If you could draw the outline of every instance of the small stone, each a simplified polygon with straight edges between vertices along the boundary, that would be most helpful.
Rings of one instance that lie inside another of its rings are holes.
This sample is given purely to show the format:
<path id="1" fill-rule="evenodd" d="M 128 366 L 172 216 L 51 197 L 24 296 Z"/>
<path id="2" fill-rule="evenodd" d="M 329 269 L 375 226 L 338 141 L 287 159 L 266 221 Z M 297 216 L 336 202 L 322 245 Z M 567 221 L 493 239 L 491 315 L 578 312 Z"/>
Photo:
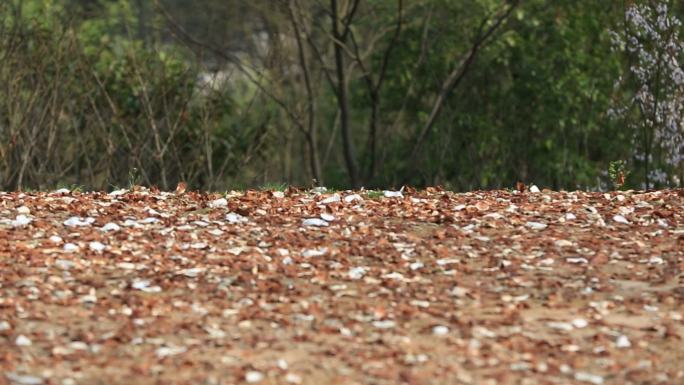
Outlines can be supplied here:
<path id="1" fill-rule="evenodd" d="M 19 335 L 15 340 L 15 344 L 18 346 L 30 346 L 32 345 L 32 341 L 27 337 L 23 335 Z"/>
<path id="2" fill-rule="evenodd" d="M 514 362 L 516 363 L 511 363 L 509 367 L 513 371 L 526 371 L 530 369 L 531 368 L 531 364 L 526 362 Z"/>
<path id="3" fill-rule="evenodd" d="M 283 370 L 287 370 L 289 366 L 287 361 L 286 360 L 281 358 L 277 360 L 277 365 L 279 369 Z"/>
<path id="4" fill-rule="evenodd" d="M 405 279 L 403 275 L 401 273 L 395 272 L 391 272 L 393 273 L 386 274 L 381 277 L 385 279 L 403 280 Z"/>
<path id="5" fill-rule="evenodd" d="M 162 358 L 170 356 L 178 355 L 186 352 L 188 348 L 184 347 L 161 347 L 157 349 L 156 349 L 155 353 L 158 358 Z"/>
<path id="6" fill-rule="evenodd" d="M 616 343 L 616 347 L 621 348 L 627 348 L 631 347 L 631 343 L 628 337 L 624 335 L 621 335 L 617 338 Z"/>
<path id="7" fill-rule="evenodd" d="M 414 262 L 409 265 L 409 268 L 413 271 L 420 269 L 424 267 L 424 264 L 421 262 Z"/>
<path id="8" fill-rule="evenodd" d="M 11 382 L 15 384 L 26 385 L 39 385 L 44 383 L 43 378 L 35 376 L 29 375 L 21 375 L 9 372 L 5 374 L 7 379 Z"/>
<path id="9" fill-rule="evenodd" d="M 287 373 L 285 377 L 285 381 L 289 383 L 296 384 L 300 384 L 302 381 L 301 375 L 300 377 L 299 375 L 292 373 Z"/>
<path id="10" fill-rule="evenodd" d="M 554 242 L 554 244 L 558 247 L 570 247 L 574 245 L 573 242 L 569 241 L 565 239 L 559 239 Z"/>
<path id="11" fill-rule="evenodd" d="M 249 383 L 256 383 L 261 381 L 264 379 L 264 375 L 260 372 L 256 371 L 248 371 L 245 375 L 245 380 Z"/>
<path id="12" fill-rule="evenodd" d="M 579 381 L 586 382 L 596 385 L 600 385 L 604 383 L 604 378 L 601 376 L 588 373 L 584 372 L 576 372 L 574 375 L 575 380 Z"/>
<path id="13" fill-rule="evenodd" d="M 561 322 L 550 322 L 546 324 L 548 327 L 553 329 L 565 331 L 569 331 L 573 330 L 573 325 L 569 323 Z"/>
<path id="14" fill-rule="evenodd" d="M 68 270 L 74 267 L 75 267 L 75 263 L 73 261 L 61 259 L 57 259 L 55 262 L 55 266 L 63 270 Z"/>
<path id="15" fill-rule="evenodd" d="M 136 264 L 129 262 L 121 262 L 116 264 L 117 267 L 126 270 L 132 270 L 136 268 Z"/>
<path id="16" fill-rule="evenodd" d="M 430 303 L 429 301 L 419 300 L 411 300 L 410 303 L 410 305 L 422 308 L 426 308 L 430 307 Z"/>
<path id="17" fill-rule="evenodd" d="M 588 326 L 588 322 L 584 319 L 578 318 L 579 319 L 575 319 L 571 322 L 574 327 L 580 329 L 578 328 L 583 328 Z"/>
<path id="18" fill-rule="evenodd" d="M 131 287 L 138 290 L 149 293 L 156 293 L 161 292 L 161 287 L 157 286 L 150 286 L 150 283 L 151 284 L 149 280 L 137 280 L 137 281 L 132 282 Z"/>
<path id="19" fill-rule="evenodd" d="M 534 193 L 539 193 L 540 191 L 540 189 L 535 185 L 531 185 L 529 188 L 529 192 Z"/>
<path id="20" fill-rule="evenodd" d="M 649 258 L 648 263 L 651 264 L 658 265 L 663 264 L 665 263 L 664 259 L 658 256 L 653 256 Z"/>
<path id="21" fill-rule="evenodd" d="M 25 206 L 22 206 L 16 209 L 16 210 L 18 214 L 30 215 L 30 210 L 29 208 Z"/>
<path id="22" fill-rule="evenodd" d="M 80 298 L 80 302 L 83 303 L 96 303 L 97 301 L 97 297 L 94 289 L 91 289 L 90 293 L 86 295 L 81 296 Z"/>
<path id="23" fill-rule="evenodd" d="M 190 268 L 188 269 L 184 269 L 177 272 L 178 275 L 183 275 L 187 277 L 192 278 L 196 277 L 206 271 L 206 269 L 204 268 Z"/>
<path id="24" fill-rule="evenodd" d="M 321 219 L 326 220 L 324 221 L 330 222 L 334 221 L 336 219 L 335 216 L 332 215 L 327 213 L 323 213 L 321 214 L 320 215 Z"/>
<path id="25" fill-rule="evenodd" d="M 393 328 L 397 325 L 394 321 L 390 320 L 384 320 L 380 321 L 375 321 L 371 324 L 375 327 L 379 329 L 388 329 Z"/>
<path id="26" fill-rule="evenodd" d="M 449 329 L 447 326 L 439 325 L 438 326 L 434 326 L 432 329 L 432 333 L 435 335 L 441 336 L 446 335 L 449 333 Z"/>
<path id="27" fill-rule="evenodd" d="M 456 286 L 451 289 L 450 294 L 452 296 L 461 298 L 466 296 L 468 293 L 468 289 L 462 287 L 458 287 Z"/>

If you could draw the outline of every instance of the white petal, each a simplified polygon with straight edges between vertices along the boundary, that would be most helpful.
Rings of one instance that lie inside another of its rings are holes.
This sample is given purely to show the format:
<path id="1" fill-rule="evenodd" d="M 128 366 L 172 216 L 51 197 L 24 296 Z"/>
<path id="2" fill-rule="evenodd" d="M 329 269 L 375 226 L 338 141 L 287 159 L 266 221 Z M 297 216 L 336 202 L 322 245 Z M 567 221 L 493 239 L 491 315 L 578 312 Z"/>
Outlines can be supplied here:
<path id="1" fill-rule="evenodd" d="M 358 194 L 351 194 L 353 195 L 349 195 L 344 198 L 344 201 L 348 203 L 356 201 L 361 201 L 364 199 Z"/>
<path id="2" fill-rule="evenodd" d="M 328 248 L 324 247 L 317 249 L 309 249 L 302 251 L 302 256 L 306 258 L 323 256 L 324 255 L 328 253 Z"/>
<path id="3" fill-rule="evenodd" d="M 394 197 L 399 198 L 403 198 L 403 194 L 402 191 L 396 191 L 384 190 L 383 193 L 384 197 L 392 198 Z"/>
<path id="4" fill-rule="evenodd" d="M 584 372 L 576 372 L 574 375 L 575 380 L 590 383 L 594 385 L 599 385 L 603 384 L 604 380 L 602 376 L 592 374 Z"/>
<path id="5" fill-rule="evenodd" d="M 74 252 L 79 250 L 79 246 L 73 243 L 65 243 L 63 247 L 64 251 L 69 252 Z"/>
<path id="6" fill-rule="evenodd" d="M 181 354 L 187 351 L 187 347 L 159 347 L 155 352 L 156 356 L 159 358 Z"/>
<path id="7" fill-rule="evenodd" d="M 20 214 L 22 215 L 17 215 L 15 220 L 12 221 L 12 226 L 15 227 L 20 227 L 25 226 L 31 223 L 32 219 L 31 218 L 26 216 L 27 215 Z"/>
<path id="8" fill-rule="evenodd" d="M 339 202 L 341 199 L 339 194 L 335 194 L 331 196 L 320 201 L 319 204 L 327 204 L 337 202 Z"/>
<path id="9" fill-rule="evenodd" d="M 226 207 L 228 203 L 228 201 L 224 198 L 220 198 L 209 202 L 208 206 L 211 208 L 215 208 Z"/>
<path id="10" fill-rule="evenodd" d="M 357 267 L 350 269 L 348 273 L 349 278 L 353 280 L 357 280 L 363 277 L 367 272 L 367 268 L 363 267 Z"/>
<path id="11" fill-rule="evenodd" d="M 101 229 L 101 231 L 105 232 L 110 231 L 118 231 L 120 230 L 120 226 L 118 224 L 110 222 L 110 223 L 105 224 Z"/>
<path id="12" fill-rule="evenodd" d="M 89 248 L 94 251 L 103 251 L 106 247 L 106 245 L 102 244 L 103 243 L 96 241 L 94 241 L 89 243 Z"/>
<path id="13" fill-rule="evenodd" d="M 392 328 L 396 326 L 396 324 L 394 321 L 390 320 L 384 320 L 382 321 L 375 321 L 373 322 L 373 326 L 380 329 L 387 329 Z"/>
<path id="14" fill-rule="evenodd" d="M 70 227 L 77 227 L 88 226 L 94 222 L 94 218 L 85 218 L 74 216 L 75 217 L 71 217 L 65 221 L 64 221 L 63 225 Z"/>
<path id="15" fill-rule="evenodd" d="M 620 215 L 615 215 L 614 217 L 613 215 L 613 220 L 616 222 L 624 224 L 630 224 L 630 223 L 624 216 Z"/>
<path id="16" fill-rule="evenodd" d="M 547 224 L 538 222 L 530 221 L 529 220 L 526 224 L 526 226 L 532 229 L 537 230 L 541 230 L 547 228 L 548 226 Z"/>
<path id="17" fill-rule="evenodd" d="M 227 214 L 226 215 L 226 221 L 227 221 L 232 224 L 241 223 L 247 222 L 249 220 L 247 218 L 241 215 L 236 213 L 231 212 Z"/>
<path id="18" fill-rule="evenodd" d="M 329 225 L 327 221 L 317 218 L 308 218 L 303 221 L 302 225 L 304 226 L 325 227 Z"/>

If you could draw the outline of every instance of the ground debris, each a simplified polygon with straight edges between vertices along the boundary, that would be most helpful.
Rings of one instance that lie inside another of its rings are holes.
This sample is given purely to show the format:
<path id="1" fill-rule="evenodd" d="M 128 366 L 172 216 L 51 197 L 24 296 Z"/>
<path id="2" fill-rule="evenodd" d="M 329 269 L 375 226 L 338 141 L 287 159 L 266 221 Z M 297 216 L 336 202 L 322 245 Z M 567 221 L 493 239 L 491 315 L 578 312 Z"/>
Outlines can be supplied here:
<path id="1" fill-rule="evenodd" d="M 553 383 L 603 384 L 684 383 L 681 363 L 684 359 L 684 295 L 682 290 L 684 259 L 684 194 L 680 190 L 609 192 L 557 192 L 525 186 L 515 191 L 480 191 L 458 194 L 436 188 L 333 192 L 325 189 L 274 191 L 251 191 L 211 194 L 183 191 L 169 193 L 139 188 L 108 193 L 63 192 L 6 193 L 0 216 L 0 384 L 85 384 L 107 382 L 115 384 L 278 383 L 303 384 L 352 383 L 397 384 L 480 383 L 484 384 Z"/>

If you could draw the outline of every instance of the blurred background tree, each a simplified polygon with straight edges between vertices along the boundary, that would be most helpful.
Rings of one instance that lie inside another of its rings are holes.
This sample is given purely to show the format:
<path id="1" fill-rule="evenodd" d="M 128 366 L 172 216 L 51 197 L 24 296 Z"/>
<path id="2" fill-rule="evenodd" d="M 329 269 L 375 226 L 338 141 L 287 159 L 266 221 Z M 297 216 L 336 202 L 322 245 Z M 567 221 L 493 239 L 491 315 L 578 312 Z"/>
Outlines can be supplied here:
<path id="1" fill-rule="evenodd" d="M 626 188 L 680 186 L 683 169 L 680 156 L 653 148 L 653 163 L 643 162 L 643 117 L 632 108 L 640 84 L 630 80 L 636 52 L 616 47 L 614 35 L 628 36 L 632 2 L 516 0 L 208 0 L 197 3 L 179 0 L 6 0 L 0 4 L 0 189 L 43 188 L 77 184 L 93 190 L 126 186 L 132 168 L 139 170 L 141 183 L 169 189 L 181 180 L 198 189 L 219 190 L 283 183 L 299 185 L 322 184 L 333 188 L 441 185 L 456 190 L 512 187 L 517 180 L 555 189 L 604 189 L 610 187 L 609 164 L 623 160 L 629 170 Z M 661 0 L 635 2 L 655 11 L 666 4 L 668 20 L 680 20 L 682 11 L 677 2 Z M 681 117 L 674 117 L 668 127 L 682 133 Z M 666 176 L 653 177 L 652 163 Z M 681 31 L 681 24 L 674 23 L 667 31 Z M 669 60 L 682 61 L 680 49 Z M 664 77 L 675 77 L 675 70 L 662 72 Z"/>

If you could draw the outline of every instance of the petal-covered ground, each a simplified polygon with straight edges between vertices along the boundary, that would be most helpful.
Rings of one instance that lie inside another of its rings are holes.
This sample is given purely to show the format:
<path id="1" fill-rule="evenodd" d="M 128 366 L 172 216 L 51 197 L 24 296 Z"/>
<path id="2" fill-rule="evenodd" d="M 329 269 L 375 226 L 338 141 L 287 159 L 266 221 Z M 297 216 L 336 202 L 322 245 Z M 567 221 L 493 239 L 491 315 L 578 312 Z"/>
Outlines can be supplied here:
<path id="1" fill-rule="evenodd" d="M 0 193 L 0 384 L 477 384 L 684 384 L 684 190 L 603 193 L 490 191 L 459 194 L 436 190 L 394 192 L 251 191 L 226 195 L 138 190 L 108 193 Z"/>

